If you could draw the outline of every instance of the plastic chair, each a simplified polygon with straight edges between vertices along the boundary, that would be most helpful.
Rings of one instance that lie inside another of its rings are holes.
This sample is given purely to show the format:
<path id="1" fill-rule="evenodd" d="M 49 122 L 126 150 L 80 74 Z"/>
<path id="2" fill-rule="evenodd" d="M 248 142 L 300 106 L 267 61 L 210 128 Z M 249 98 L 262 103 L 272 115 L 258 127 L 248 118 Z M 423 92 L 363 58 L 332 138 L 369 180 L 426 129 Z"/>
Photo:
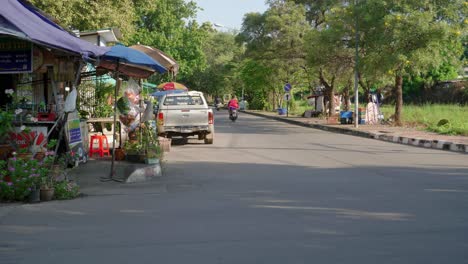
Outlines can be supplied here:
<path id="1" fill-rule="evenodd" d="M 92 157 L 94 153 L 98 153 L 102 158 L 106 153 L 109 157 L 110 156 L 110 152 L 109 145 L 107 138 L 105 135 L 101 135 L 95 134 L 97 135 L 92 135 L 90 139 L 90 143 L 89 156 Z M 94 143 L 96 140 L 98 144 L 98 149 L 94 148 Z M 105 147 L 104 145 L 105 142 Z"/>

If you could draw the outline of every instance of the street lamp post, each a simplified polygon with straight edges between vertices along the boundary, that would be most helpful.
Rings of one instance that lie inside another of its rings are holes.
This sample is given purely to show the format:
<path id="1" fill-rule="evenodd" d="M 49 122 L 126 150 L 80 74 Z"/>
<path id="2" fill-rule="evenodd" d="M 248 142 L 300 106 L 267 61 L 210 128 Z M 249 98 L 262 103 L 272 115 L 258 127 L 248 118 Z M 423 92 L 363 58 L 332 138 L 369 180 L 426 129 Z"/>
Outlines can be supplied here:
<path id="1" fill-rule="evenodd" d="M 355 128 L 358 128 L 359 124 L 359 111 L 358 113 L 359 107 L 359 102 L 358 95 L 359 97 L 358 84 L 358 77 L 359 79 L 358 73 L 359 53 L 359 31 L 358 33 L 359 28 L 358 21 L 357 8 L 358 0 L 355 0 L 356 15 L 355 22 L 355 43 L 355 67 L 354 72 L 355 78 L 354 82 L 355 98 L 355 107 L 354 111 L 355 113 L 354 124 Z"/>

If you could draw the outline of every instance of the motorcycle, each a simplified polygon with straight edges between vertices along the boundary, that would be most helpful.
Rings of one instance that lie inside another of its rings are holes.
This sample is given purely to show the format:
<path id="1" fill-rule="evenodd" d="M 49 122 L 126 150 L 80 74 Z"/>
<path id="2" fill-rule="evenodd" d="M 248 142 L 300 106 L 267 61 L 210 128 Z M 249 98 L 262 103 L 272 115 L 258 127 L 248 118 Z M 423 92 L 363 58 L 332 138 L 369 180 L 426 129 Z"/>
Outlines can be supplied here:
<path id="1" fill-rule="evenodd" d="M 237 109 L 235 108 L 230 108 L 229 115 L 230 120 L 232 120 L 232 122 L 235 122 L 238 117 Z"/>
<path id="2" fill-rule="evenodd" d="M 218 111 L 222 108 L 223 104 L 221 103 L 217 103 L 215 106 L 217 111 Z"/>

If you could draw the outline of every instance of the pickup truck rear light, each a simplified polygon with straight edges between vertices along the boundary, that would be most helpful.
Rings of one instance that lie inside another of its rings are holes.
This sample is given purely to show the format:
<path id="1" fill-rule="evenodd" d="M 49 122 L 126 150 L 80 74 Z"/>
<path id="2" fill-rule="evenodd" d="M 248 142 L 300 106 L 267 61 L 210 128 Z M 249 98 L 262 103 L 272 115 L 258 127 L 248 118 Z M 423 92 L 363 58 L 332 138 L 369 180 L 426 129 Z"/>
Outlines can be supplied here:
<path id="1" fill-rule="evenodd" d="M 158 112 L 158 116 L 157 121 L 159 125 L 164 125 L 164 113 L 160 112 L 159 114 Z"/>
<path id="2" fill-rule="evenodd" d="M 214 117 L 212 112 L 208 112 L 208 120 L 209 124 L 213 124 L 214 122 Z"/>

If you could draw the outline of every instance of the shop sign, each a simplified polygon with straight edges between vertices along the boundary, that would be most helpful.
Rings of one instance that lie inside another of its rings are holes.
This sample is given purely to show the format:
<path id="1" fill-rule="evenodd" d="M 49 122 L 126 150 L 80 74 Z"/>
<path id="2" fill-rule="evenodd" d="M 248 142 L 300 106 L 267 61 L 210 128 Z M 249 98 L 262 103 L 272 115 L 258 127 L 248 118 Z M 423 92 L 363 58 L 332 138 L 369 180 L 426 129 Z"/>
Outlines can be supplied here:
<path id="1" fill-rule="evenodd" d="M 67 134 L 67 143 L 69 148 L 69 152 L 73 159 L 69 161 L 77 165 L 81 162 L 86 163 L 88 159 L 87 153 L 85 149 L 84 142 L 82 142 L 86 140 L 87 136 L 85 129 L 82 125 L 77 111 L 67 114 L 67 130 L 66 128 Z"/>
<path id="2" fill-rule="evenodd" d="M 72 120 L 68 120 L 68 124 L 69 140 L 69 144 L 72 145 L 76 143 L 82 142 L 81 137 L 80 120 L 78 119 L 70 119 Z"/>
<path id="3" fill-rule="evenodd" d="M 11 38 L 0 38 L 0 73 L 17 73 L 32 72 L 32 43 L 22 40 L 15 39 Z"/>

